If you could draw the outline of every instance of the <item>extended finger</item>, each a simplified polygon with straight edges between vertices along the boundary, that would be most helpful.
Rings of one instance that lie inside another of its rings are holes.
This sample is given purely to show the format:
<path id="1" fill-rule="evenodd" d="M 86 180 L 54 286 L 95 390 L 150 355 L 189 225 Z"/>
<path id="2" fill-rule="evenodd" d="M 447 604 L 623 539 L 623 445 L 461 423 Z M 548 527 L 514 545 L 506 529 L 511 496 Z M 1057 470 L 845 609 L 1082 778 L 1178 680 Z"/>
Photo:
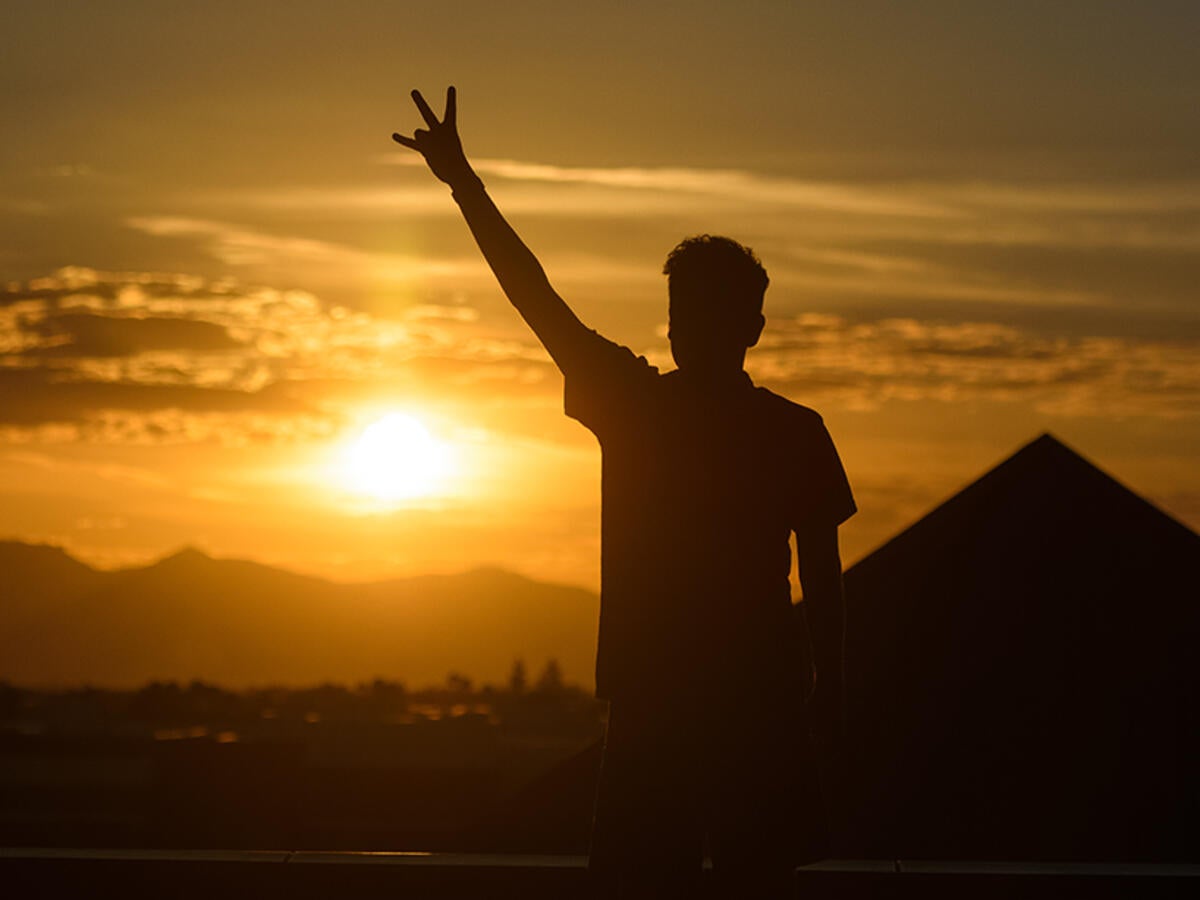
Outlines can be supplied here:
<path id="1" fill-rule="evenodd" d="M 427 125 L 433 128 L 440 124 L 437 118 L 419 91 L 414 89 L 412 92 L 412 97 Z"/>
<path id="2" fill-rule="evenodd" d="M 448 86 L 447 91 L 444 119 L 444 123 L 453 127 L 456 123 L 457 106 L 456 99 L 456 88 L 453 86 Z"/>
<path id="3" fill-rule="evenodd" d="M 392 137 L 394 141 L 404 146 L 414 150 L 420 150 L 415 140 L 403 136 L 398 133 L 393 133 Z"/>

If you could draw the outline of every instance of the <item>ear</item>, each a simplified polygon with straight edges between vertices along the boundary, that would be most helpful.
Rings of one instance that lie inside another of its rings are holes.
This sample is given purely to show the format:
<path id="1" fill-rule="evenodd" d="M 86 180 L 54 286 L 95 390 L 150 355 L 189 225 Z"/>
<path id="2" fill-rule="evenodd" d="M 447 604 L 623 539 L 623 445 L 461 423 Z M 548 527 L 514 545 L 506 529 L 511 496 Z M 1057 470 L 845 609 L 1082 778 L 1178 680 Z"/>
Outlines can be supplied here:
<path id="1" fill-rule="evenodd" d="M 760 338 L 765 325 L 765 316 L 760 312 L 753 321 L 748 324 L 746 335 L 746 344 L 747 350 L 757 344 Z"/>

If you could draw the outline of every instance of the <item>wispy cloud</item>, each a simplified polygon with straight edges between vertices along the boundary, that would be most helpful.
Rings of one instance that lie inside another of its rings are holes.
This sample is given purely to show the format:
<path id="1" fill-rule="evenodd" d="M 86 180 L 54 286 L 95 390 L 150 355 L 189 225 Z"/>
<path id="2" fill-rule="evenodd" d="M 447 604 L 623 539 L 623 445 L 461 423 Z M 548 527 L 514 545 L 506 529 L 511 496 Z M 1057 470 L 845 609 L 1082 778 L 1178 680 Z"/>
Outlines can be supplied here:
<path id="1" fill-rule="evenodd" d="M 33 174 L 38 177 L 65 178 L 72 178 L 91 177 L 97 174 L 96 170 L 91 164 L 79 162 L 69 162 L 50 166 L 40 167 L 34 170 Z"/>
<path id="2" fill-rule="evenodd" d="M 560 403 L 560 382 L 546 355 L 531 337 L 495 332 L 467 303 L 416 304 L 399 318 L 385 319 L 324 302 L 314 294 L 162 273 L 112 273 L 73 267 L 0 294 L 0 346 L 7 348 L 0 370 L 0 421 L 10 442 L 81 440 L 101 443 L 306 441 L 330 434 L 357 403 L 380 392 L 502 409 L 506 402 L 553 413 Z M 1050 415 L 1093 417 L 1136 415 L 1174 421 L 1195 417 L 1200 409 L 1200 341 L 1189 339 L 1161 340 L 1058 334 L 993 321 L 882 317 L 868 319 L 816 313 L 774 319 L 748 361 L 754 377 L 788 395 L 867 411 L 898 400 L 936 403 L 1015 402 Z M 883 277 L 934 277 L 928 268 L 896 269 L 852 256 L 848 261 Z M 666 366 L 670 360 L 661 334 L 659 344 L 634 348 Z"/>
<path id="3" fill-rule="evenodd" d="M 1159 304 L 1187 319 L 1192 286 L 1200 275 L 1200 181 L 1050 179 L 1003 182 L 956 180 L 923 181 L 813 180 L 733 169 L 562 166 L 507 159 L 481 159 L 476 164 L 503 206 L 517 220 L 562 219 L 562 226 L 531 233 L 555 283 L 589 290 L 620 283 L 648 298 L 656 267 L 645 262 L 648 245 L 661 253 L 687 231 L 712 230 L 748 239 L 768 262 L 777 298 L 788 288 L 791 308 L 814 297 L 826 310 L 885 298 L 929 301 L 924 312 L 958 304 L 965 319 L 987 314 L 967 312 L 969 306 L 1008 305 L 1137 309 Z M 413 153 L 381 156 L 379 160 L 401 168 L 396 184 L 305 187 L 208 199 L 251 216 L 286 210 L 327 211 L 348 218 L 458 216 L 455 206 Z M 313 252 L 344 268 L 370 265 L 383 281 L 409 273 L 451 288 L 487 289 L 489 275 L 475 258 L 415 261 L 400 256 L 390 261 L 354 248 L 317 247 Z M 216 226 L 191 227 L 228 260 L 252 259 L 272 242 L 244 227 Z M 633 237 L 617 243 L 612 235 L 612 218 L 632 223 Z M 279 245 L 279 256 L 308 252 L 307 243 Z"/>
<path id="4" fill-rule="evenodd" d="M 787 206 L 867 215 L 958 220 L 983 211 L 1024 211 L 1066 213 L 1200 212 L 1200 182 L 1194 180 L 1136 181 L 1068 179 L 1018 182 L 951 179 L 857 180 L 806 179 L 740 169 L 685 167 L 577 167 L 507 159 L 484 158 L 472 162 L 478 173 L 514 181 L 599 186 L 645 192 L 709 195 L 754 205 Z M 408 152 L 377 157 L 381 163 L 423 169 L 423 160 Z"/>
<path id="5" fill-rule="evenodd" d="M 905 196 L 891 189 L 869 190 L 845 184 L 776 177 L 735 169 L 655 168 L 621 167 L 617 168 L 567 167 L 508 160 L 483 159 L 476 164 L 480 173 L 514 180 L 597 185 L 605 187 L 698 195 L 757 206 L 764 205 L 835 211 L 857 215 L 943 218 L 956 216 L 952 208 L 929 203 L 916 196 Z"/>
<path id="6" fill-rule="evenodd" d="M 442 393 L 468 388 L 482 377 L 494 381 L 498 365 L 511 364 L 522 370 L 547 366 L 541 348 L 489 333 L 472 307 L 461 303 L 414 305 L 391 320 L 325 303 L 309 293 L 160 273 L 109 272 L 73 267 L 0 292 L 0 420 L 6 441 L 84 440 L 104 443 L 305 440 L 324 434 L 342 421 L 340 394 L 358 395 L 372 387 L 435 384 Z M 531 382 L 527 372 L 514 380 L 524 392 Z M 331 390 L 330 385 L 359 386 Z"/>
<path id="7" fill-rule="evenodd" d="M 951 323 L 896 319 L 854 323 L 833 315 L 806 315 L 784 323 L 774 323 L 749 363 L 757 377 L 794 395 L 824 397 L 856 409 L 873 409 L 891 400 L 966 403 L 981 401 L 1018 402 L 1049 415 L 1090 417 L 1147 416 L 1172 420 L 1195 419 L 1200 415 L 1200 341 L 1155 341 L 1108 337 L 1049 337 L 1004 324 L 984 322 Z"/>
<path id="8" fill-rule="evenodd" d="M 1111 334 L 1135 319 L 1166 334 L 1177 324 L 1181 333 L 1196 334 L 1193 288 L 1200 271 L 1200 182 L 1047 177 L 1022 181 L 810 179 L 739 169 L 568 166 L 489 157 L 476 162 L 500 203 L 529 238 L 564 295 L 582 299 L 616 295 L 636 304 L 662 301 L 657 257 L 686 233 L 712 230 L 751 242 L 766 262 L 774 285 L 769 299 L 775 310 L 901 309 L 914 317 L 952 316 L 967 319 L 1019 317 L 1031 322 L 1037 310 L 1078 311 L 1080 323 L 1109 321 Z M 442 305 L 435 293 L 496 297 L 488 269 L 447 220 L 459 215 L 445 188 L 427 173 L 417 155 L 399 151 L 378 158 L 398 170 L 383 184 L 304 186 L 191 198 L 217 216 L 139 216 L 129 222 L 144 233 L 187 238 L 225 264 L 268 284 L 293 276 L 316 291 L 341 298 L 348 282 L 365 295 L 392 288 L 419 304 Z M 348 240 L 338 242 L 280 233 L 280 213 L 327 213 L 338 222 L 364 224 L 386 217 L 423 227 L 420 251 L 390 253 Z M 229 219 L 271 221 L 272 226 L 236 224 Z"/>
<path id="9" fill-rule="evenodd" d="M 861 186 L 850 182 L 806 180 L 741 170 L 677 167 L 575 167 L 514 160 L 483 158 L 471 163 L 481 176 L 510 184 L 503 198 L 510 211 L 573 214 L 622 214 L 652 209 L 663 212 L 703 209 L 771 209 L 833 213 L 867 217 L 955 219 L 963 214 L 950 203 L 932 202 L 919 191 L 896 185 Z M 457 214 L 444 186 L 427 175 L 401 186 L 355 185 L 286 188 L 267 191 L 210 194 L 193 199 L 207 205 L 241 208 L 252 207 L 283 210 L 333 210 L 362 214 Z M 377 158 L 380 162 L 411 170 L 424 166 L 414 154 L 388 154 Z"/>
<path id="10" fill-rule="evenodd" d="M 480 267 L 476 262 L 466 265 L 397 254 L 375 254 L 348 245 L 297 236 L 272 234 L 247 226 L 218 221 L 175 216 L 141 216 L 128 218 L 125 223 L 134 229 L 160 237 L 189 237 L 205 239 L 212 253 L 221 261 L 230 266 L 295 263 L 335 270 L 356 267 L 369 267 L 381 276 L 393 280 L 406 280 L 432 276 L 460 276 L 479 273 Z"/>

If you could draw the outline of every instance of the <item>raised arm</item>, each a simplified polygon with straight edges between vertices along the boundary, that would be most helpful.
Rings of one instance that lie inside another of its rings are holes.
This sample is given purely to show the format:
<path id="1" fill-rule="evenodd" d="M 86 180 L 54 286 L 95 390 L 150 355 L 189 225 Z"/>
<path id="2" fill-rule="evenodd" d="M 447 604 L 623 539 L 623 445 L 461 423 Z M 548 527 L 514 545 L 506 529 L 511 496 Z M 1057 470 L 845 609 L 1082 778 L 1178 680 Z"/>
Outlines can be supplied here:
<path id="1" fill-rule="evenodd" d="M 421 153 L 433 174 L 449 185 L 476 242 L 506 295 L 561 369 L 568 364 L 572 351 L 592 335 L 552 287 L 540 263 L 501 214 L 466 158 L 457 129 L 455 87 L 448 87 L 444 117 L 439 121 L 419 91 L 412 91 L 412 97 L 427 127 L 416 131 L 411 139 L 395 132 L 392 137 L 397 143 Z"/>

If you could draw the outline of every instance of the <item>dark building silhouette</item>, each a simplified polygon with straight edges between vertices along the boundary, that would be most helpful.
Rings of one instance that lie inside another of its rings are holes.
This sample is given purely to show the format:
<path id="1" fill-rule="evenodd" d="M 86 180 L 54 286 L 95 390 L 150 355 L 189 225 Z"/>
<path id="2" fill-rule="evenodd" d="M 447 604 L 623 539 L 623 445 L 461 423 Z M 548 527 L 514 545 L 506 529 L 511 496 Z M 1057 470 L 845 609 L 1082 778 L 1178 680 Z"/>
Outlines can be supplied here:
<path id="1" fill-rule="evenodd" d="M 1200 538 L 1049 435 L 1044 434 L 846 571 L 848 734 L 835 811 L 835 857 L 1196 862 L 1198 797 L 1196 708 L 1200 667 L 1197 576 Z M 497 812 L 479 843 L 514 850 L 583 850 L 600 755 L 598 744 L 550 771 Z"/>
<path id="2" fill-rule="evenodd" d="M 1200 677 L 1199 536 L 1122 485 L 1051 436 L 1044 434 L 844 573 L 848 610 L 847 683 L 850 732 L 841 827 L 843 855 L 943 858 L 1197 860 L 1197 704 Z"/>

